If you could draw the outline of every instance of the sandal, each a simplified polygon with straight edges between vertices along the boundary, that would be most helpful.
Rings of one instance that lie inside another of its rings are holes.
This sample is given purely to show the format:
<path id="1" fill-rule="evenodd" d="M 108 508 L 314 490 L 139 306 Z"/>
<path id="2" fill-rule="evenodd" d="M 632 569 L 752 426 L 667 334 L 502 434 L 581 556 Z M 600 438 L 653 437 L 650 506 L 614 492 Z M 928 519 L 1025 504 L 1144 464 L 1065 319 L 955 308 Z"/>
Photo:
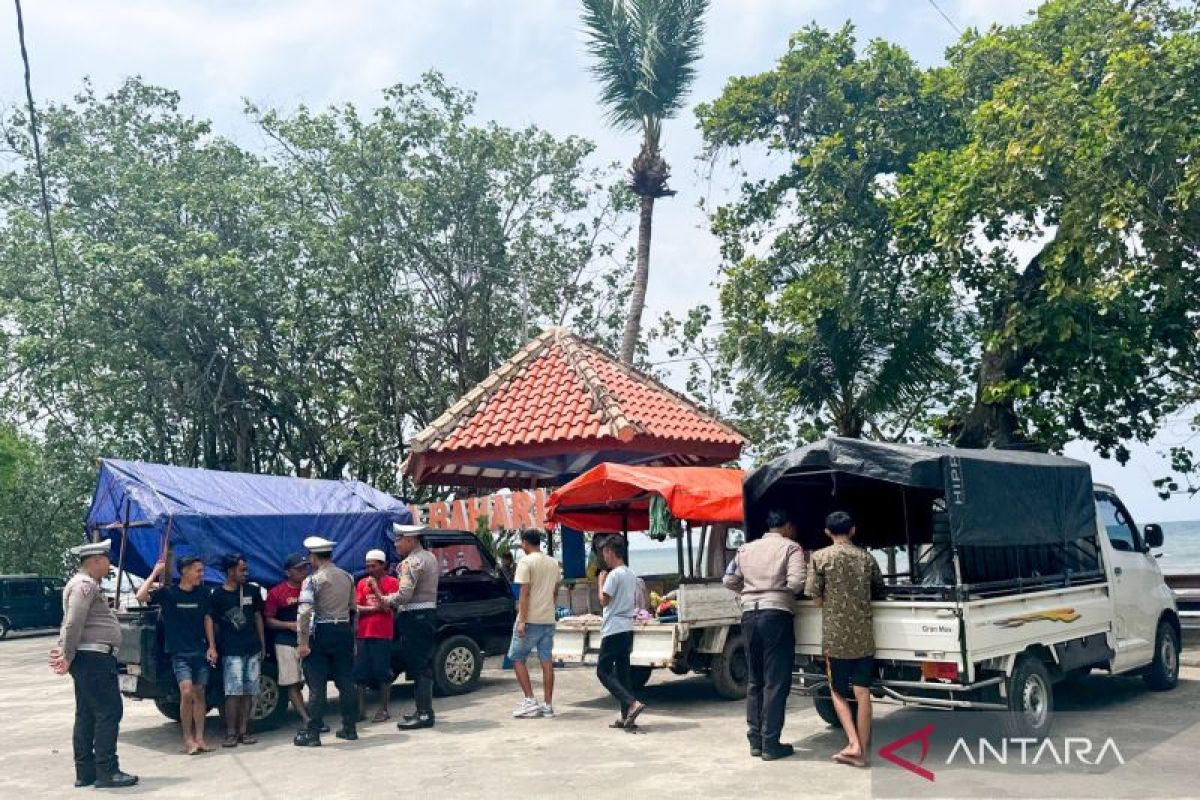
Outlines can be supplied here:
<path id="1" fill-rule="evenodd" d="M 221 746 L 225 748 L 232 748 L 237 746 L 240 738 L 235 734 L 229 734 L 224 737 Z"/>
<path id="2" fill-rule="evenodd" d="M 621 718 L 609 724 L 608 727 L 614 729 L 624 729 L 626 726 L 626 722 L 625 718 Z"/>
<path id="3" fill-rule="evenodd" d="M 626 717 L 624 726 L 628 729 L 636 728 L 636 719 L 646 708 L 646 704 L 639 702 L 633 707 L 631 707 Z"/>
<path id="4" fill-rule="evenodd" d="M 250 734 L 246 733 L 247 734 L 239 734 L 238 740 L 241 744 L 246 745 L 252 745 L 258 742 L 257 738 Z"/>
<path id="5" fill-rule="evenodd" d="M 373 723 L 381 723 L 390 720 L 390 712 L 381 709 L 376 712 L 372 720 Z"/>

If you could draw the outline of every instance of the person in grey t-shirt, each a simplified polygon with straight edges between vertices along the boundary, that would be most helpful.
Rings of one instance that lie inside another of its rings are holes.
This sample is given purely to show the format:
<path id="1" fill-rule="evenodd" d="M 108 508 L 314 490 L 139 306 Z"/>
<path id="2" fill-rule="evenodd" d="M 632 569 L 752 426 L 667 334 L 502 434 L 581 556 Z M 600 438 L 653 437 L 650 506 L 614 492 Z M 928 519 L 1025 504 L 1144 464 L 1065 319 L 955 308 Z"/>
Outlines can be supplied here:
<path id="1" fill-rule="evenodd" d="M 618 537 L 612 537 L 602 546 L 601 555 L 608 568 L 606 572 L 600 573 L 598 583 L 603 616 L 601 631 L 601 644 L 597 667 L 597 675 L 600 681 L 619 703 L 621 715 L 610 727 L 631 730 L 636 728 L 636 719 L 645 710 L 645 705 L 634 697 L 630 687 L 630 655 L 633 647 L 636 582 L 636 576 L 625 563 L 625 541 Z"/>

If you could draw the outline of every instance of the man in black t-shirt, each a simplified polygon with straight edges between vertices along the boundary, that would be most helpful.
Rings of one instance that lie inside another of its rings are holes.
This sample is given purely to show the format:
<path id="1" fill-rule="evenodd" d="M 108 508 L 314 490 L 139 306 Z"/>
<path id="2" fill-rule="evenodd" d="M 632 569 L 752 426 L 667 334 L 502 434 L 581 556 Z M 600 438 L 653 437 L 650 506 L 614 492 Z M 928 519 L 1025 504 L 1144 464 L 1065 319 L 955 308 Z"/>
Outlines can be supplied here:
<path id="1" fill-rule="evenodd" d="M 205 692 L 210 668 L 215 666 L 217 657 L 216 641 L 208 589 L 203 586 L 204 564 L 198 556 L 183 556 L 177 564 L 180 577 L 178 585 L 164 585 L 158 581 L 166 572 L 166 563 L 160 561 L 136 593 L 139 603 L 159 606 L 167 654 L 180 689 L 180 717 L 185 751 L 190 755 L 212 751 L 204 739 L 204 721 L 207 711 Z"/>
<path id="2" fill-rule="evenodd" d="M 265 637 L 261 588 L 248 582 L 248 564 L 241 554 L 231 554 L 222 561 L 226 579 L 224 585 L 212 589 L 212 614 L 218 628 L 218 647 L 222 660 L 225 701 L 226 734 L 222 746 L 233 747 L 240 743 L 248 745 L 258 742 L 247 730 L 254 699 L 258 695 L 262 660 L 265 654 Z"/>

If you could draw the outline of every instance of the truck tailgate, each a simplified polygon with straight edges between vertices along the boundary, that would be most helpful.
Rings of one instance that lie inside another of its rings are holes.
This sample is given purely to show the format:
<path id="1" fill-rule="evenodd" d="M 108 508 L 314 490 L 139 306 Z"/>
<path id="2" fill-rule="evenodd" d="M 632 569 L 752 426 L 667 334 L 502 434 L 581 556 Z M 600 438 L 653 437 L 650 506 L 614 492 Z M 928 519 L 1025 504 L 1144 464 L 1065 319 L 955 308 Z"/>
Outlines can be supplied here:
<path id="1" fill-rule="evenodd" d="M 599 620 L 582 621 L 568 618 L 558 622 L 556 626 L 553 654 L 555 660 L 570 664 L 595 664 L 599 653 L 601 640 Z M 663 667 L 672 665 L 679 643 L 680 630 L 677 624 L 648 623 L 635 625 L 633 645 L 630 660 L 632 666 Z"/>
<path id="2" fill-rule="evenodd" d="M 879 659 L 937 661 L 961 663 L 960 625 L 953 602 L 940 602 L 889 600 L 873 602 L 873 624 L 876 649 L 875 657 Z M 796 652 L 805 655 L 822 656 L 822 610 L 813 601 L 802 601 L 797 605 L 796 622 Z"/>

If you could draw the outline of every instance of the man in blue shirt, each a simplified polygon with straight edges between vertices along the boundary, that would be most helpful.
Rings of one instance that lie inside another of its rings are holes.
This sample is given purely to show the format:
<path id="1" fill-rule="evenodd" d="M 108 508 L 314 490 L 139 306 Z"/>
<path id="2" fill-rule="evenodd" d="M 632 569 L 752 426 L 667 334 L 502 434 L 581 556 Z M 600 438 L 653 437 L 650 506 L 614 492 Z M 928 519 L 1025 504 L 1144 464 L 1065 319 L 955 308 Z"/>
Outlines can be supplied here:
<path id="1" fill-rule="evenodd" d="M 636 584 L 638 579 L 626 564 L 625 543 L 620 537 L 612 537 L 601 547 L 601 556 L 608 569 L 598 575 L 599 598 L 603 611 L 600 652 L 598 657 L 597 674 L 600 681 L 619 703 L 621 715 L 610 727 L 632 730 L 636 728 L 636 719 L 645 710 L 645 705 L 634 697 L 630 688 L 630 656 L 633 646 Z"/>

